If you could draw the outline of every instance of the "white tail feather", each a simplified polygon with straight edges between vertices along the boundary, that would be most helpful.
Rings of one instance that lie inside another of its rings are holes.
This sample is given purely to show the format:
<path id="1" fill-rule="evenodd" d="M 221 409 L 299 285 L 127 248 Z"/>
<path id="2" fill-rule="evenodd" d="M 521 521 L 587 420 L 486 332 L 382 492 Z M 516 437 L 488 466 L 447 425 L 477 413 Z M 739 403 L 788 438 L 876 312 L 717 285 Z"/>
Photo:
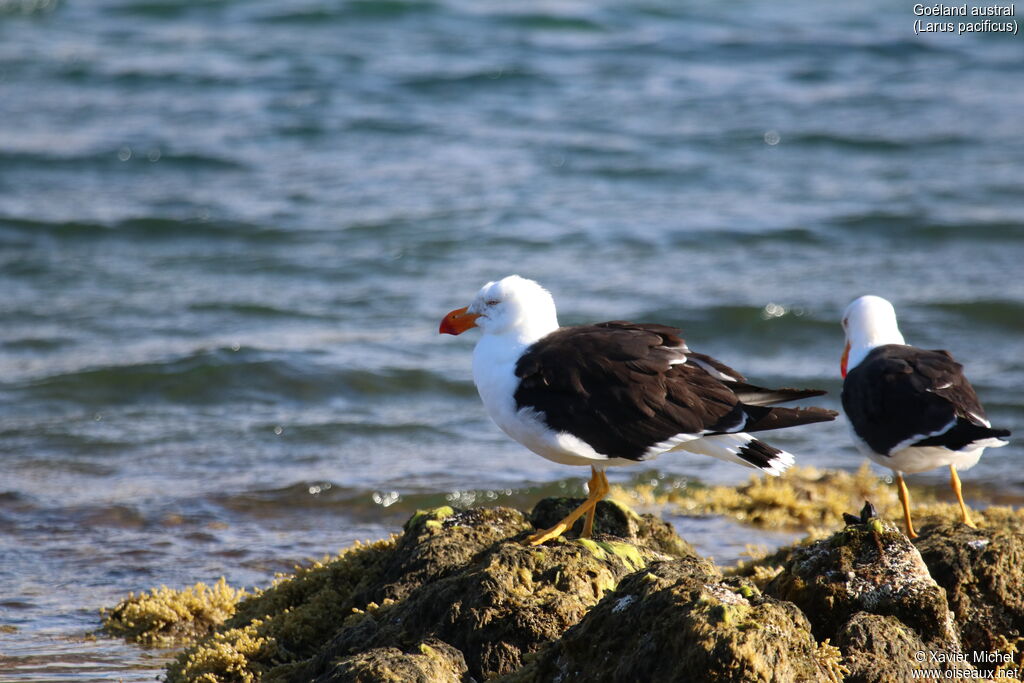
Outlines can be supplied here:
<path id="1" fill-rule="evenodd" d="M 671 449 L 675 451 L 683 450 L 689 452 L 706 455 L 760 470 L 772 476 L 778 476 L 795 462 L 794 456 L 786 451 L 779 451 L 770 461 L 768 467 L 759 467 L 751 463 L 739 455 L 740 449 L 757 440 L 753 437 L 744 433 L 735 433 L 709 436 L 683 443 Z"/>

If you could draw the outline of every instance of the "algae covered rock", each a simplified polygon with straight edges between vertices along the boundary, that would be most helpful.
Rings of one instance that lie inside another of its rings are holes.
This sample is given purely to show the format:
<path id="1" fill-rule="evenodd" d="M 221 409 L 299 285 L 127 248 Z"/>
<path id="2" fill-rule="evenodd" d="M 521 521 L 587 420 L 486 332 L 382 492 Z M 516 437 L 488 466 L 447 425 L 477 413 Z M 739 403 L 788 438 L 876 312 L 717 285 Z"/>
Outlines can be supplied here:
<path id="1" fill-rule="evenodd" d="M 913 658 L 916 651 L 956 652 L 960 650 L 960 639 L 943 589 L 934 581 L 916 548 L 893 524 L 872 518 L 869 523 L 852 525 L 828 538 L 793 550 L 782 572 L 765 587 L 765 592 L 779 599 L 791 601 L 807 615 L 818 640 L 830 639 L 842 652 L 850 681 L 909 680 L 921 663 Z M 960 663 L 942 663 L 945 668 L 970 668 Z"/>
<path id="2" fill-rule="evenodd" d="M 691 515 L 724 515 L 753 526 L 764 528 L 789 528 L 800 527 L 818 536 L 825 535 L 828 530 L 843 522 L 843 512 L 858 507 L 866 499 L 872 500 L 885 518 L 897 519 L 901 510 L 894 487 L 885 484 L 866 464 L 857 471 L 825 470 L 803 466 L 793 466 L 777 477 L 752 476 L 742 485 L 690 486 L 661 493 L 650 492 L 645 497 L 643 485 L 634 493 L 642 500 L 673 504 L 683 513 Z M 927 492 L 914 490 L 915 500 L 922 501 L 930 498 Z"/>
<path id="3" fill-rule="evenodd" d="M 110 609 L 100 610 L 103 621 L 102 631 L 110 635 L 121 637 L 130 642 L 153 646 L 171 646 L 196 640 L 222 624 L 235 613 L 237 603 L 246 596 L 245 590 L 231 588 L 222 577 L 213 587 L 200 583 L 182 590 L 178 590 L 162 587 L 137 595 L 132 594 Z"/>
<path id="4" fill-rule="evenodd" d="M 335 663 L 329 675 L 319 680 L 342 680 L 354 683 L 459 683 L 465 679 L 466 665 L 461 653 L 446 643 L 434 640 L 417 645 L 410 653 L 394 647 L 376 648 L 341 659 Z"/>
<path id="5" fill-rule="evenodd" d="M 546 647 L 521 670 L 503 680 L 512 683 L 568 681 L 826 681 L 839 680 L 838 654 L 815 643 L 807 620 L 794 605 L 763 596 L 748 584 L 725 583 L 717 569 L 706 560 L 691 557 L 653 563 L 642 571 L 629 576 L 559 640 Z"/>
<path id="6" fill-rule="evenodd" d="M 466 564 L 463 553 L 457 553 L 449 570 L 409 592 L 404 599 L 343 627 L 302 673 L 308 679 L 345 680 L 333 662 L 375 648 L 396 648 L 407 652 L 425 637 L 432 637 L 456 647 L 463 654 L 469 674 L 477 680 L 511 672 L 521 667 L 525 655 L 560 637 L 625 576 L 653 561 L 667 557 L 642 546 L 614 540 L 563 540 L 537 547 L 523 545 L 519 539 L 492 546 Z M 482 517 L 473 511 L 450 517 L 436 530 L 440 536 L 452 529 L 452 525 L 479 523 Z M 419 554 L 414 544 L 406 548 L 413 555 Z M 431 544 L 431 538 L 420 538 L 419 544 Z"/>
<path id="7" fill-rule="evenodd" d="M 866 612 L 858 612 L 839 628 L 834 640 L 843 655 L 843 662 L 847 671 L 846 682 L 851 683 L 912 680 L 914 676 L 912 671 L 926 668 L 912 656 L 916 653 L 930 651 L 919 634 L 894 616 L 883 616 Z"/>
<path id="8" fill-rule="evenodd" d="M 502 541 L 525 535 L 533 530 L 522 512 L 508 508 L 475 508 L 461 511 L 446 506 L 418 512 L 407 522 L 395 548 L 388 556 L 374 582 L 356 597 L 356 601 L 382 603 L 386 600 L 401 600 L 419 585 L 440 579 L 471 564 L 478 555 Z"/>
<path id="9" fill-rule="evenodd" d="M 298 570 L 293 576 L 282 577 L 270 588 L 239 603 L 235 616 L 183 653 L 168 668 L 168 681 L 246 681 L 481 680 L 518 670 L 526 656 L 559 637 L 578 621 L 625 577 L 652 562 L 670 558 L 662 549 L 684 554 L 692 551 L 666 524 L 615 506 L 605 510 L 605 517 L 615 516 L 632 539 L 650 539 L 653 546 L 604 534 L 581 540 L 562 539 L 534 548 L 523 543 L 534 528 L 522 512 L 505 508 L 458 510 L 447 507 L 419 512 L 408 521 L 401 536 L 369 545 L 357 545 L 333 559 Z"/>
<path id="10" fill-rule="evenodd" d="M 594 534 L 598 536 L 605 534 L 621 538 L 675 557 L 698 556 L 693 546 L 679 536 L 670 524 L 650 514 L 639 515 L 626 506 L 613 501 L 603 500 L 598 503 L 595 516 Z M 539 501 L 530 514 L 530 522 L 538 529 L 551 528 L 585 500 L 581 498 L 548 498 Z M 564 534 L 565 539 L 579 537 L 584 522 L 581 518 L 572 528 Z"/>
<path id="11" fill-rule="evenodd" d="M 945 589 L 950 607 L 956 616 L 965 650 L 1007 652 L 1010 645 L 1024 634 L 1024 514 L 1003 509 L 991 509 L 979 515 L 980 528 L 973 529 L 962 524 L 948 521 L 928 521 L 922 527 L 915 543 L 934 580 Z"/>
<path id="12" fill-rule="evenodd" d="M 541 501 L 529 516 L 510 508 L 436 509 L 417 512 L 399 535 L 373 544 L 356 544 L 339 555 L 278 578 L 271 587 L 248 597 L 222 584 L 131 596 L 105 615 L 106 632 L 147 644 L 166 645 L 188 637 L 200 639 L 167 667 L 167 682 L 346 681 L 480 681 L 498 678 L 511 683 L 551 681 L 901 681 L 936 667 L 956 678 L 980 674 L 984 668 L 971 654 L 980 651 L 1011 655 L 1024 645 L 1024 513 L 994 507 L 978 515 L 984 528 L 975 530 L 945 521 L 947 509 L 935 507 L 938 518 L 923 523 L 916 548 L 894 525 L 875 518 L 871 509 L 829 539 L 804 541 L 724 574 L 661 521 L 614 503 L 599 504 L 593 539 L 564 537 L 536 547 L 524 543 L 535 527 L 550 527 L 580 501 L 561 498 Z M 951 655 L 939 661 L 916 659 L 920 652 Z"/>
<path id="13" fill-rule="evenodd" d="M 373 583 L 396 543 L 393 538 L 369 544 L 356 544 L 335 557 L 296 570 L 295 575 L 280 577 L 273 586 L 238 603 L 235 615 L 209 635 L 179 655 L 168 667 L 167 682 L 186 681 L 253 681 L 273 678 L 279 667 L 313 655 L 326 638 L 358 607 L 353 600 L 353 594 Z"/>

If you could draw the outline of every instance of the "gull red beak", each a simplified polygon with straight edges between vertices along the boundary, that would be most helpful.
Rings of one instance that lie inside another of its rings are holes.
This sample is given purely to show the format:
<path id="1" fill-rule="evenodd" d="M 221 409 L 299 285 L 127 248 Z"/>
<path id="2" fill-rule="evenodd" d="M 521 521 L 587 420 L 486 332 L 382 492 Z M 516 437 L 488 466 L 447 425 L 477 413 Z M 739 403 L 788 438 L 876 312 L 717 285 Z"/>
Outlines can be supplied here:
<path id="1" fill-rule="evenodd" d="M 844 349 L 843 353 L 841 357 L 841 374 L 844 380 L 847 375 L 847 371 L 848 359 L 851 348 L 850 342 L 847 342 Z"/>
<path id="2" fill-rule="evenodd" d="M 479 314 L 467 313 L 467 306 L 450 312 L 442 319 L 439 329 L 439 334 L 445 334 L 458 335 L 471 328 L 476 327 L 476 319 L 480 317 Z"/>

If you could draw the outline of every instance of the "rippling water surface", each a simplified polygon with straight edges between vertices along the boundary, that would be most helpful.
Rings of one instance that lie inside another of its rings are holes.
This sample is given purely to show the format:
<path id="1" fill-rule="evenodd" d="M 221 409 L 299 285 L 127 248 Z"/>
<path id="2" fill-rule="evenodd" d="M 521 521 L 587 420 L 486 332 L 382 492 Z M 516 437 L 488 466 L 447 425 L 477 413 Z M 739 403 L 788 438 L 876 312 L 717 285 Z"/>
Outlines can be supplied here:
<path id="1" fill-rule="evenodd" d="M 623 317 L 679 324 L 693 348 L 713 354 L 763 382 L 827 387 L 826 406 L 837 407 L 840 310 L 853 297 L 870 291 L 894 300 L 908 341 L 951 350 L 964 360 L 994 422 L 1024 432 L 1024 135 L 1024 42 L 996 34 L 915 38 L 910 3 L 533 1 L 494 4 L 475 0 L 0 0 L 0 627 L 0 676 L 5 680 L 151 680 L 164 655 L 83 636 L 97 625 L 96 610 L 132 590 L 227 577 L 235 585 L 263 585 L 294 562 L 388 533 L 416 507 L 446 501 L 531 503 L 546 493 L 581 490 L 582 472 L 543 461 L 507 439 L 488 421 L 469 378 L 473 336 L 438 338 L 439 317 L 468 302 L 481 283 L 515 271 L 552 289 L 564 324 Z M 790 431 L 771 439 L 811 465 L 859 466 L 841 422 Z M 1018 444 L 989 453 L 966 478 L 969 497 L 1024 496 Z M 709 459 L 679 454 L 612 479 L 662 477 L 738 483 L 749 472 Z M 677 518 L 679 529 L 721 560 L 737 556 L 753 532 L 719 522 Z M 917 479 L 942 483 L 939 470 Z"/>

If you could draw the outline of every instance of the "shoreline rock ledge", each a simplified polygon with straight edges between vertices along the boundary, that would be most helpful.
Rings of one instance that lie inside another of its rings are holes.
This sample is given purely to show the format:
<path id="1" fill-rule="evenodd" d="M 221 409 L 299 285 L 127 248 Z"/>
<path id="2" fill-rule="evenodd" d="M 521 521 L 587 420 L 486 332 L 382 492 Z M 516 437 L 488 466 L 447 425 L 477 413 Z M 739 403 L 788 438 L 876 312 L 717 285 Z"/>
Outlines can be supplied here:
<path id="1" fill-rule="evenodd" d="M 354 546 L 337 557 L 280 577 L 269 589 L 241 598 L 218 626 L 196 605 L 182 618 L 147 618 L 146 614 L 168 612 L 166 589 L 161 609 L 145 608 L 152 596 L 132 596 L 105 613 L 105 632 L 156 643 L 152 630 L 187 634 L 190 617 L 196 624 L 191 645 L 168 665 L 167 681 L 385 681 L 460 682 L 496 680 L 512 683 L 551 681 L 902 681 L 911 679 L 913 670 L 950 670 L 950 676 L 976 678 L 987 671 L 1019 671 L 1024 641 L 1024 521 L 1019 511 L 990 507 L 977 531 L 936 517 L 923 524 L 915 546 L 893 524 L 874 518 L 848 526 L 825 539 L 786 548 L 757 564 L 725 571 L 699 555 L 662 520 L 602 501 L 593 539 L 564 538 L 540 547 L 522 545 L 527 534 L 560 518 L 573 499 L 545 499 L 528 515 L 510 508 L 436 509 L 417 512 L 406 524 L 402 534 L 371 544 Z"/>

